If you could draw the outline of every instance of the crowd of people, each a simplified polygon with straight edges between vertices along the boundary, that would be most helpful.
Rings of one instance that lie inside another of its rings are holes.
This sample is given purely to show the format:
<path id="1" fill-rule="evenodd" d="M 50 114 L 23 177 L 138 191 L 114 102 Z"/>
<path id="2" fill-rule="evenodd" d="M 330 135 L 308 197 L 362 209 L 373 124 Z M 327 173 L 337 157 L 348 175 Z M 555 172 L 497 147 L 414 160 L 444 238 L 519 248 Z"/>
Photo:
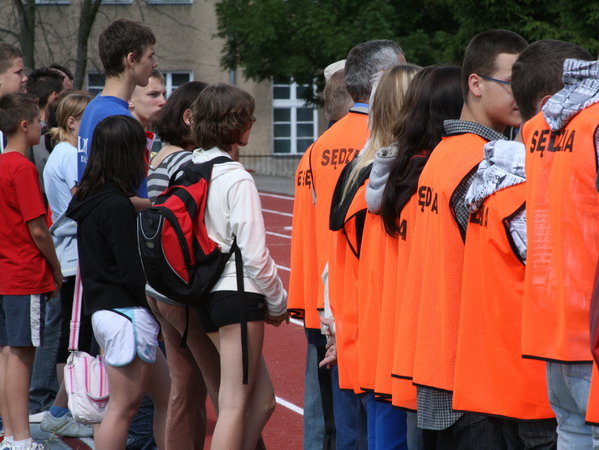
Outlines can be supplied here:
<path id="1" fill-rule="evenodd" d="M 530 44 L 521 36 L 508 30 L 488 30 L 473 37 L 465 50 L 461 67 L 441 66 L 418 67 L 407 63 L 402 49 L 393 41 L 377 40 L 356 45 L 344 59 L 325 68 L 324 99 L 329 128 L 308 148 L 297 166 L 291 247 L 290 312 L 304 318 L 307 343 L 304 407 L 304 448 L 381 449 L 599 449 L 597 379 L 591 350 L 597 349 L 597 337 L 589 327 L 599 243 L 599 196 L 596 189 L 599 133 L 599 64 L 588 51 L 572 43 L 544 39 Z"/>
<path id="2" fill-rule="evenodd" d="M 10 44 L 0 43 L 0 207 L 5 223 L 0 261 L 0 411 L 4 432 L 0 448 L 36 450 L 44 447 L 31 439 L 30 413 L 42 412 L 40 429 L 57 435 L 94 438 L 95 449 L 203 448 L 206 435 L 206 400 L 209 395 L 218 416 L 211 448 L 264 448 L 261 431 L 275 408 L 274 390 L 262 354 L 265 324 L 278 326 L 287 320 L 287 295 L 265 243 L 265 229 L 257 190 L 252 177 L 239 162 L 239 147 L 247 145 L 254 120 L 255 99 L 237 86 L 188 82 L 166 100 L 164 76 L 158 71 L 154 53 L 155 37 L 149 26 L 127 19 L 116 19 L 99 36 L 98 47 L 106 78 L 104 90 L 94 98 L 84 91 L 72 91 L 72 75 L 61 65 L 36 69 L 26 77 L 21 51 Z M 217 282 L 199 307 L 185 307 L 148 286 L 137 248 L 137 211 L 151 206 L 183 165 L 215 160 L 205 219 L 207 234 L 225 253 L 236 244 L 238 251 L 227 262 Z M 92 427 L 76 422 L 70 412 L 62 375 L 69 354 L 71 313 L 78 290 L 77 275 L 81 278 L 84 311 L 77 349 L 93 354 L 103 354 L 111 393 L 102 422 Z M 163 146 L 155 153 L 152 143 L 156 134 Z"/>
<path id="3" fill-rule="evenodd" d="M 460 66 L 419 66 L 407 63 L 401 46 L 390 40 L 374 40 L 355 45 L 345 59 L 325 68 L 324 110 L 330 126 L 307 150 L 298 164 L 292 230 L 289 299 L 266 247 L 260 200 L 254 181 L 239 162 L 239 147 L 247 145 L 254 120 L 255 100 L 238 86 L 187 82 L 166 99 L 164 78 L 157 68 L 153 30 L 138 22 L 117 18 L 99 36 L 98 47 L 107 83 L 97 97 L 72 89 L 72 74 L 60 64 L 37 69 L 26 75 L 20 50 L 0 42 L 0 209 L 5 222 L 0 234 L 0 401 L 4 438 L 0 448 L 31 450 L 44 448 L 30 437 L 30 413 L 42 412 L 41 429 L 59 435 L 94 438 L 95 448 L 203 448 L 206 435 L 206 402 L 209 397 L 217 413 L 212 449 L 265 449 L 261 433 L 275 407 L 274 391 L 262 353 L 265 324 L 277 326 L 288 321 L 288 311 L 304 319 L 307 346 L 304 399 L 304 449 L 599 449 L 599 402 L 589 326 L 599 242 L 598 146 L 599 138 L 599 64 L 583 47 L 557 40 L 528 41 L 509 30 L 489 30 L 472 37 Z M 148 285 L 137 250 L 137 212 L 152 206 L 185 164 L 214 163 L 204 222 L 209 236 L 230 258 L 210 294 L 195 308 L 186 307 Z M 68 356 L 71 312 L 80 274 L 84 307 L 78 349 L 105 357 L 111 395 L 103 421 L 93 427 L 76 422 L 70 413 L 62 375 Z M 159 151 L 152 150 L 154 135 L 162 142 Z"/>

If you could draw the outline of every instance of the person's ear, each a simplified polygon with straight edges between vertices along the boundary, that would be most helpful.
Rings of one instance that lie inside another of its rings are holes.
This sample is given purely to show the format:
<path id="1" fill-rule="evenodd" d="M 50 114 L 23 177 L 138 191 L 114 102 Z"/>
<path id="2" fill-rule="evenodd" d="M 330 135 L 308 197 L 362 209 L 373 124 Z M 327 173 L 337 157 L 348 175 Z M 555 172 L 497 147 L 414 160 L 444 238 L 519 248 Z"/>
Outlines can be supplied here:
<path id="1" fill-rule="evenodd" d="M 128 101 L 128 108 L 131 110 L 135 109 L 134 108 L 134 103 L 131 97 Z"/>
<path id="2" fill-rule="evenodd" d="M 192 124 L 192 112 L 190 108 L 186 108 L 183 114 L 183 119 L 184 123 L 188 126 L 191 126 Z"/>
<path id="3" fill-rule="evenodd" d="M 481 97 L 482 95 L 482 91 L 480 82 L 480 78 L 476 73 L 475 75 L 474 73 L 469 75 L 468 79 L 468 83 L 469 91 L 476 97 Z"/>
<path id="4" fill-rule="evenodd" d="M 539 105 L 538 110 L 539 112 L 542 108 L 552 96 L 553 95 L 546 95 L 541 99 Z"/>
<path id="5" fill-rule="evenodd" d="M 69 130 L 74 130 L 76 125 L 76 121 L 75 117 L 71 116 L 67 119 L 67 126 Z"/>
<path id="6" fill-rule="evenodd" d="M 19 122 L 19 130 L 24 133 L 25 133 L 28 131 L 29 123 L 28 121 L 24 120 L 23 120 Z"/>
<path id="7" fill-rule="evenodd" d="M 126 63 L 128 67 L 133 68 L 134 68 L 136 63 L 137 63 L 137 59 L 134 54 L 135 53 L 131 52 L 127 54 L 126 59 Z"/>

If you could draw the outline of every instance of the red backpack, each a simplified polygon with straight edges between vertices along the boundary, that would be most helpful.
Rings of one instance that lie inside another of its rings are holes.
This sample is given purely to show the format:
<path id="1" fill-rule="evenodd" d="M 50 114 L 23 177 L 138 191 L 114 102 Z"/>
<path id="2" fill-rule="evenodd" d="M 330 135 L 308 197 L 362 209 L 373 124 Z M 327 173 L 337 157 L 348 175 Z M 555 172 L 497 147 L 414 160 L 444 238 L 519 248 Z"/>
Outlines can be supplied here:
<path id="1" fill-rule="evenodd" d="M 215 242 L 208 237 L 204 220 L 208 193 L 213 165 L 232 161 L 223 155 L 201 164 L 188 163 L 184 165 L 172 176 L 167 189 L 158 197 L 154 206 L 138 213 L 138 247 L 144 271 L 149 285 L 157 291 L 168 298 L 189 306 L 197 306 L 211 290 L 220 277 L 229 258 L 238 248 L 235 241 L 229 253 L 223 253 Z"/>

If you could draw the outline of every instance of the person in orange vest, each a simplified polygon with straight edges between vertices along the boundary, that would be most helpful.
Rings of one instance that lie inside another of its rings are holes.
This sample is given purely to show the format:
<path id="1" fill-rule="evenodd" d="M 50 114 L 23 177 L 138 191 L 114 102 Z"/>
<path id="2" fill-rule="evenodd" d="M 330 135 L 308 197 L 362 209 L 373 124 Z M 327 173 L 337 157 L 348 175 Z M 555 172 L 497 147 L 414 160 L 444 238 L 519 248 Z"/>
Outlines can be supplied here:
<path id="1" fill-rule="evenodd" d="M 329 289 L 331 305 L 335 310 L 336 338 L 339 372 L 353 379 L 352 389 L 357 393 L 366 392 L 368 435 L 368 450 L 393 448 L 398 449 L 407 448 L 405 412 L 391 408 L 390 403 L 377 403 L 373 395 L 377 361 L 377 350 L 381 337 L 379 333 L 379 304 L 381 297 L 381 273 L 386 263 L 377 232 L 381 224 L 367 218 L 364 193 L 372 162 L 378 149 L 393 142 L 393 126 L 411 79 L 421 68 L 417 66 L 406 64 L 395 66 L 380 73 L 380 78 L 374 82 L 371 96 L 369 116 L 370 138 L 360 155 L 345 167 L 338 180 L 332 203 L 330 229 L 335 231 L 332 246 L 334 255 L 329 260 Z"/>
<path id="2" fill-rule="evenodd" d="M 314 197 L 315 236 L 314 251 L 317 256 L 317 266 L 319 275 L 326 274 L 326 269 L 329 258 L 329 248 L 332 237 L 329 228 L 329 216 L 333 192 L 338 178 L 344 166 L 356 157 L 358 153 L 364 146 L 368 137 L 368 103 L 371 90 L 371 77 L 378 72 L 405 61 L 402 50 L 395 42 L 387 40 L 376 40 L 358 44 L 349 52 L 345 66 L 345 80 L 348 92 L 355 103 L 348 114 L 328 129 L 315 143 L 311 148 L 309 164 L 311 169 L 312 181 L 311 187 Z M 365 412 L 360 399 L 351 391 L 342 391 L 333 387 L 333 402 L 336 431 L 337 448 L 366 448 Z M 317 305 L 324 308 L 325 283 L 320 279 Z M 347 388 L 351 387 L 351 380 L 340 378 L 332 383 L 338 387 Z M 334 345 L 321 364 L 325 365 L 334 364 Z M 335 377 L 337 368 L 333 367 L 333 377 Z M 335 329 L 330 321 L 328 328 Z"/>
<path id="3" fill-rule="evenodd" d="M 324 358 L 326 351 L 326 337 L 321 333 L 319 315 L 316 304 L 318 295 L 319 277 L 316 258 L 313 197 L 312 190 L 312 174 L 310 166 L 311 146 L 303 155 L 297 167 L 295 178 L 295 192 L 291 244 L 291 264 L 288 307 L 293 314 L 304 319 L 304 324 L 307 341 L 306 368 L 304 381 L 304 448 L 320 448 L 326 450 L 335 448 L 335 430 L 332 403 L 331 378 L 329 369 L 319 367 L 319 362 Z M 345 85 L 343 70 L 344 60 L 332 64 L 325 69 L 325 80 L 331 67 L 339 69 L 329 75 L 324 89 L 325 115 L 328 121 L 334 123 L 346 115 L 353 104 Z"/>
<path id="4" fill-rule="evenodd" d="M 504 138 L 503 133 L 507 126 L 518 126 L 521 119 L 510 90 L 511 66 L 528 43 L 518 34 L 505 30 L 489 30 L 475 35 L 466 48 L 462 68 L 462 84 L 465 102 L 459 120 L 449 120 L 444 123 L 445 135 L 430 157 L 421 174 L 418 185 L 418 206 L 410 258 L 407 269 L 406 297 L 419 304 L 419 312 L 412 381 L 417 385 L 417 411 L 418 427 L 423 428 L 426 445 L 433 448 L 444 445 L 458 445 L 462 448 L 503 448 L 500 425 L 487 416 L 452 411 L 452 393 L 461 293 L 461 281 L 466 231 L 469 213 L 463 200 L 478 163 L 482 160 L 484 144 L 489 141 Z"/>
<path id="5" fill-rule="evenodd" d="M 369 212 L 366 220 L 360 264 L 360 272 L 366 259 L 366 252 L 381 253 L 384 261 L 373 284 L 377 282 L 381 285 L 381 299 L 372 298 L 380 304 L 380 319 L 369 327 L 380 328 L 378 349 L 376 359 L 375 391 L 381 400 L 392 398 L 393 405 L 412 412 L 407 413 L 407 436 L 409 449 L 421 448 L 422 436 L 416 425 L 416 390 L 409 379 L 392 378 L 394 358 L 407 355 L 411 336 L 408 330 L 408 341 L 399 339 L 400 326 L 402 333 L 408 327 L 406 322 L 399 323 L 405 317 L 411 316 L 409 309 L 414 309 L 416 305 L 407 305 L 403 298 L 405 280 L 405 269 L 411 247 L 413 229 L 417 206 L 416 190 L 419 176 L 431 152 L 441 139 L 444 119 L 458 119 L 463 103 L 461 85 L 460 67 L 448 67 L 430 66 L 421 70 L 411 82 L 393 128 L 394 144 L 380 149 L 374 160 L 366 194 Z M 363 329 L 359 328 L 359 340 L 361 342 Z M 386 408 L 377 408 L 377 413 Z"/>
<path id="6" fill-rule="evenodd" d="M 522 134 L 526 152 L 526 200 L 528 245 L 522 321 L 522 353 L 524 357 L 546 361 L 546 372 L 550 403 L 557 417 L 558 448 L 588 449 L 599 448 L 599 429 L 585 424 L 592 368 L 589 329 L 589 310 L 599 246 L 599 200 L 595 187 L 597 176 L 597 144 L 599 124 L 599 64 L 586 52 L 579 52 L 572 58 L 566 59 L 563 66 L 563 88 L 546 100 L 541 111 L 523 125 Z M 526 61 L 526 70 L 553 71 L 553 90 L 548 90 L 547 97 L 561 87 L 559 68 L 546 68 L 546 61 L 552 59 L 549 54 Z"/>
<path id="7" fill-rule="evenodd" d="M 454 386 L 454 409 L 477 412 L 507 418 L 502 420 L 504 439 L 515 448 L 524 446 L 527 439 L 533 439 L 545 448 L 555 448 L 556 437 L 554 414 L 549 404 L 544 361 L 521 358 L 522 322 L 513 319 L 522 315 L 524 283 L 527 246 L 525 201 L 526 191 L 524 167 L 525 149 L 521 142 L 500 140 L 488 143 L 485 147 L 485 158 L 481 164 L 466 197 L 471 211 L 466 242 L 460 323 Z M 567 58 L 592 58 L 587 51 L 573 44 L 552 40 L 534 42 L 522 52 L 512 69 L 513 94 L 524 121 L 531 119 L 551 96 L 563 86 L 561 79 L 563 62 Z"/>

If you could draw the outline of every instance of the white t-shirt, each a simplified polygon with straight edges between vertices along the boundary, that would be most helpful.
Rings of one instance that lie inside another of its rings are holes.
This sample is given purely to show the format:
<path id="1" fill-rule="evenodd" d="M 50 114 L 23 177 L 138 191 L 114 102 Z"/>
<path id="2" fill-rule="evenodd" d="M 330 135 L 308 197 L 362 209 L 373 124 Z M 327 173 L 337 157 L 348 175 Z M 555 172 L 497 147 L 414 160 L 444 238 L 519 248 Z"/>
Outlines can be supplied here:
<path id="1" fill-rule="evenodd" d="M 53 220 L 55 220 L 66 211 L 72 197 L 71 190 L 75 185 L 77 181 L 77 148 L 67 142 L 61 142 L 55 146 L 49 157 L 44 170 L 43 177 L 45 189 L 52 214 Z"/>

